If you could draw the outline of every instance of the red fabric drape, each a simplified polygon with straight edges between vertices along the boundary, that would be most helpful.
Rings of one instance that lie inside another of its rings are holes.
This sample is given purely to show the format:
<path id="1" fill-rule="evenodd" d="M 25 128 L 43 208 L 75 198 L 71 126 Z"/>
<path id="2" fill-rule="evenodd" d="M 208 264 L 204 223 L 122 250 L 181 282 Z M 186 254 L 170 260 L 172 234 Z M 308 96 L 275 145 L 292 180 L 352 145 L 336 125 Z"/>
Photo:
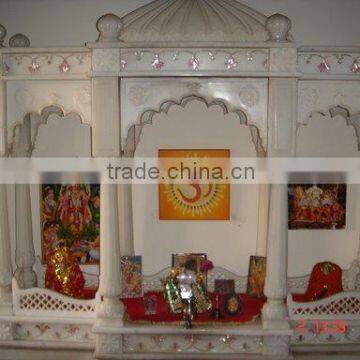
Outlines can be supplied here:
<path id="1" fill-rule="evenodd" d="M 143 298 L 123 299 L 123 302 L 126 308 L 127 313 L 130 321 L 142 321 L 158 323 L 165 322 L 179 322 L 183 319 L 181 314 L 173 314 L 169 312 L 168 305 L 161 292 L 148 292 L 145 296 L 155 296 L 157 300 L 156 314 L 152 315 L 145 315 L 144 303 Z M 252 298 L 245 294 L 239 294 L 243 306 L 243 310 L 240 314 L 234 315 L 227 315 L 223 309 L 223 305 L 225 300 L 225 296 L 219 295 L 219 303 L 222 314 L 224 315 L 220 322 L 248 322 L 253 320 L 256 316 L 260 314 L 263 305 L 266 299 Z M 195 322 L 212 322 L 216 321 L 211 316 L 213 309 L 212 309 L 204 313 L 196 315 Z M 209 295 L 214 305 L 215 303 L 215 294 L 210 293 Z"/>
<path id="2" fill-rule="evenodd" d="M 305 294 L 294 294 L 293 297 L 294 301 L 303 302 L 307 302 L 314 301 L 331 296 L 335 294 L 343 291 L 342 282 L 342 269 L 337 265 L 333 263 L 329 262 L 323 262 L 315 265 L 313 268 L 310 278 L 307 290 Z"/>

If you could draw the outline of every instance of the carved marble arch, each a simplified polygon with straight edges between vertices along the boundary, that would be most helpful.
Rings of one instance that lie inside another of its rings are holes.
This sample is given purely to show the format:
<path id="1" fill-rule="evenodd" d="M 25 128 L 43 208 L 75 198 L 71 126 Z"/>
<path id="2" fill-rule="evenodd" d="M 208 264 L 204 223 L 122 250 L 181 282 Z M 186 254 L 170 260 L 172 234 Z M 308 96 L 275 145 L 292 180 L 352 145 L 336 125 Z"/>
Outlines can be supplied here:
<path id="1" fill-rule="evenodd" d="M 83 123 L 81 116 L 74 112 L 65 114 L 64 110 L 58 106 L 52 105 L 43 108 L 39 113 L 34 112 L 30 112 L 25 115 L 23 122 L 15 125 L 12 130 L 11 139 L 9 146 L 9 155 L 19 157 L 44 156 L 48 157 L 65 156 L 91 156 L 91 126 Z M 51 143 L 46 144 L 46 138 L 51 139 Z M 57 134 L 55 143 L 54 137 L 50 136 Z M 74 141 L 77 136 L 80 141 Z M 63 150 L 59 149 L 62 145 Z"/>
<path id="2" fill-rule="evenodd" d="M 304 157 L 312 156 L 325 157 L 358 157 L 360 148 L 359 138 L 360 122 L 360 113 L 351 115 L 350 110 L 342 106 L 334 106 L 325 111 L 313 111 L 307 119 L 306 123 L 299 124 L 297 129 L 296 150 L 297 156 Z M 323 135 L 326 131 L 326 136 Z"/>
<path id="3" fill-rule="evenodd" d="M 344 125 L 350 127 L 354 129 L 356 138 L 357 146 L 358 151 L 360 151 L 360 112 L 354 113 L 352 114 L 351 108 L 341 105 L 337 105 L 330 107 L 326 110 L 313 110 L 305 123 L 299 123 L 298 126 L 297 136 L 299 136 L 300 130 L 304 127 L 310 126 L 314 118 L 320 117 L 324 118 L 333 119 L 337 116 L 343 117 L 344 121 Z"/>
<path id="4" fill-rule="evenodd" d="M 257 126 L 249 122 L 247 114 L 241 109 L 237 109 L 229 111 L 228 107 L 225 102 L 220 99 L 216 99 L 209 102 L 205 99 L 197 95 L 190 95 L 182 98 L 179 102 L 172 100 L 167 100 L 163 102 L 157 110 L 153 109 L 147 110 L 141 115 L 139 123 L 131 126 L 128 132 L 123 152 L 124 157 L 133 157 L 141 136 L 144 125 L 153 124 L 153 119 L 156 114 L 168 114 L 170 108 L 174 106 L 180 106 L 184 109 L 188 103 L 192 101 L 199 101 L 205 104 L 207 108 L 214 106 L 218 106 L 221 108 L 224 115 L 232 113 L 236 114 L 239 120 L 240 125 L 244 125 L 249 127 L 252 140 L 256 153 L 258 157 L 266 157 L 266 151 L 262 143 L 259 130 Z"/>
<path id="5" fill-rule="evenodd" d="M 353 114 L 352 115 L 350 109 L 347 108 L 343 106 L 338 106 L 333 107 L 329 109 L 330 117 L 334 117 L 338 115 L 343 116 L 348 126 L 353 126 L 355 130 L 355 132 L 357 139 L 358 145 L 358 149 L 360 152 L 360 112 Z"/>

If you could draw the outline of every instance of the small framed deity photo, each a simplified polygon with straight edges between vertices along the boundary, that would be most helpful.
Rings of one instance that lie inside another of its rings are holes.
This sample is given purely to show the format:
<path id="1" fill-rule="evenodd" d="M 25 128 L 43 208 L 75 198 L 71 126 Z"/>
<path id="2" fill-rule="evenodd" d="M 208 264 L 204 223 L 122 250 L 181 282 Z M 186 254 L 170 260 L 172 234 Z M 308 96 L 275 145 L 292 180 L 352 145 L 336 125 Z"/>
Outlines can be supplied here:
<path id="1" fill-rule="evenodd" d="M 122 297 L 125 298 L 133 298 L 142 297 L 143 293 L 142 284 L 142 256 L 121 256 L 121 275 Z"/>
<path id="2" fill-rule="evenodd" d="M 256 297 L 259 298 L 264 297 L 264 292 L 266 272 L 266 257 L 254 256 L 250 256 L 249 268 L 247 288 L 247 294 L 252 297 Z"/>
<path id="3" fill-rule="evenodd" d="M 203 253 L 179 253 L 177 254 L 172 254 L 172 267 L 177 268 L 183 268 L 186 264 L 187 269 L 191 270 L 197 273 L 201 272 L 201 265 L 203 261 L 207 260 L 207 254 Z"/>

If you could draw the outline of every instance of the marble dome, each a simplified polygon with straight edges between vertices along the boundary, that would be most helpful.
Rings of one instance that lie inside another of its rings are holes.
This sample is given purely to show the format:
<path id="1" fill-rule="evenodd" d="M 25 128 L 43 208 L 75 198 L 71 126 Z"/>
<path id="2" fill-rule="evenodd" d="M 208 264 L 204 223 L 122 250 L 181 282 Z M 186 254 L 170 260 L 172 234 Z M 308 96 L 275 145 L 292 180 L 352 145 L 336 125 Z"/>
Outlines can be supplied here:
<path id="1" fill-rule="evenodd" d="M 269 37 L 265 27 L 266 17 L 257 11 L 234 0 L 156 0 L 137 9 L 121 18 L 124 27 L 121 33 L 120 39 L 125 42 L 151 42 L 155 43 L 164 42 L 204 42 L 209 41 L 216 42 L 266 41 Z"/>

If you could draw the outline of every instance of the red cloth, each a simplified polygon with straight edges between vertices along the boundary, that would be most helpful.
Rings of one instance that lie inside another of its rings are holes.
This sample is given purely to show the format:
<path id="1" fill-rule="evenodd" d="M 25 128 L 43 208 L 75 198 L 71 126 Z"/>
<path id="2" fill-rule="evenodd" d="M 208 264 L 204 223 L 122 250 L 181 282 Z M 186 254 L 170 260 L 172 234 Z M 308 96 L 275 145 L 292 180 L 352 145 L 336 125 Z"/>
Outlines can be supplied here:
<path id="1" fill-rule="evenodd" d="M 64 247 L 53 250 L 47 257 L 47 264 L 45 278 L 45 287 L 70 297 L 79 298 L 79 299 L 84 298 L 84 290 L 85 280 L 77 260 L 75 258 L 67 247 Z"/>
<path id="2" fill-rule="evenodd" d="M 125 306 L 128 316 L 131 321 L 165 322 L 177 322 L 182 321 L 182 314 L 173 314 L 169 312 L 168 305 L 161 292 L 148 292 L 145 296 L 151 296 L 155 295 L 157 300 L 156 314 L 152 315 L 145 315 L 143 298 L 123 299 L 122 300 Z M 267 299 L 252 298 L 245 294 L 239 294 L 240 300 L 241 298 L 243 308 L 241 313 L 236 315 L 229 315 L 224 312 L 224 304 L 225 296 L 219 295 L 219 303 L 221 312 L 224 316 L 218 321 L 223 322 L 248 322 L 254 319 L 258 315 L 260 314 L 262 307 L 266 300 Z M 213 308 L 204 313 L 196 315 L 195 322 L 212 322 L 216 321 L 212 317 Z M 211 293 L 209 295 L 214 305 L 215 303 L 215 294 Z"/>
<path id="3" fill-rule="evenodd" d="M 299 302 L 309 302 L 314 301 L 328 297 L 343 291 L 342 282 L 342 269 L 337 265 L 333 263 L 329 262 L 322 262 L 324 263 L 319 263 L 314 266 L 311 274 L 307 290 L 305 294 L 293 294 L 293 300 Z"/>

